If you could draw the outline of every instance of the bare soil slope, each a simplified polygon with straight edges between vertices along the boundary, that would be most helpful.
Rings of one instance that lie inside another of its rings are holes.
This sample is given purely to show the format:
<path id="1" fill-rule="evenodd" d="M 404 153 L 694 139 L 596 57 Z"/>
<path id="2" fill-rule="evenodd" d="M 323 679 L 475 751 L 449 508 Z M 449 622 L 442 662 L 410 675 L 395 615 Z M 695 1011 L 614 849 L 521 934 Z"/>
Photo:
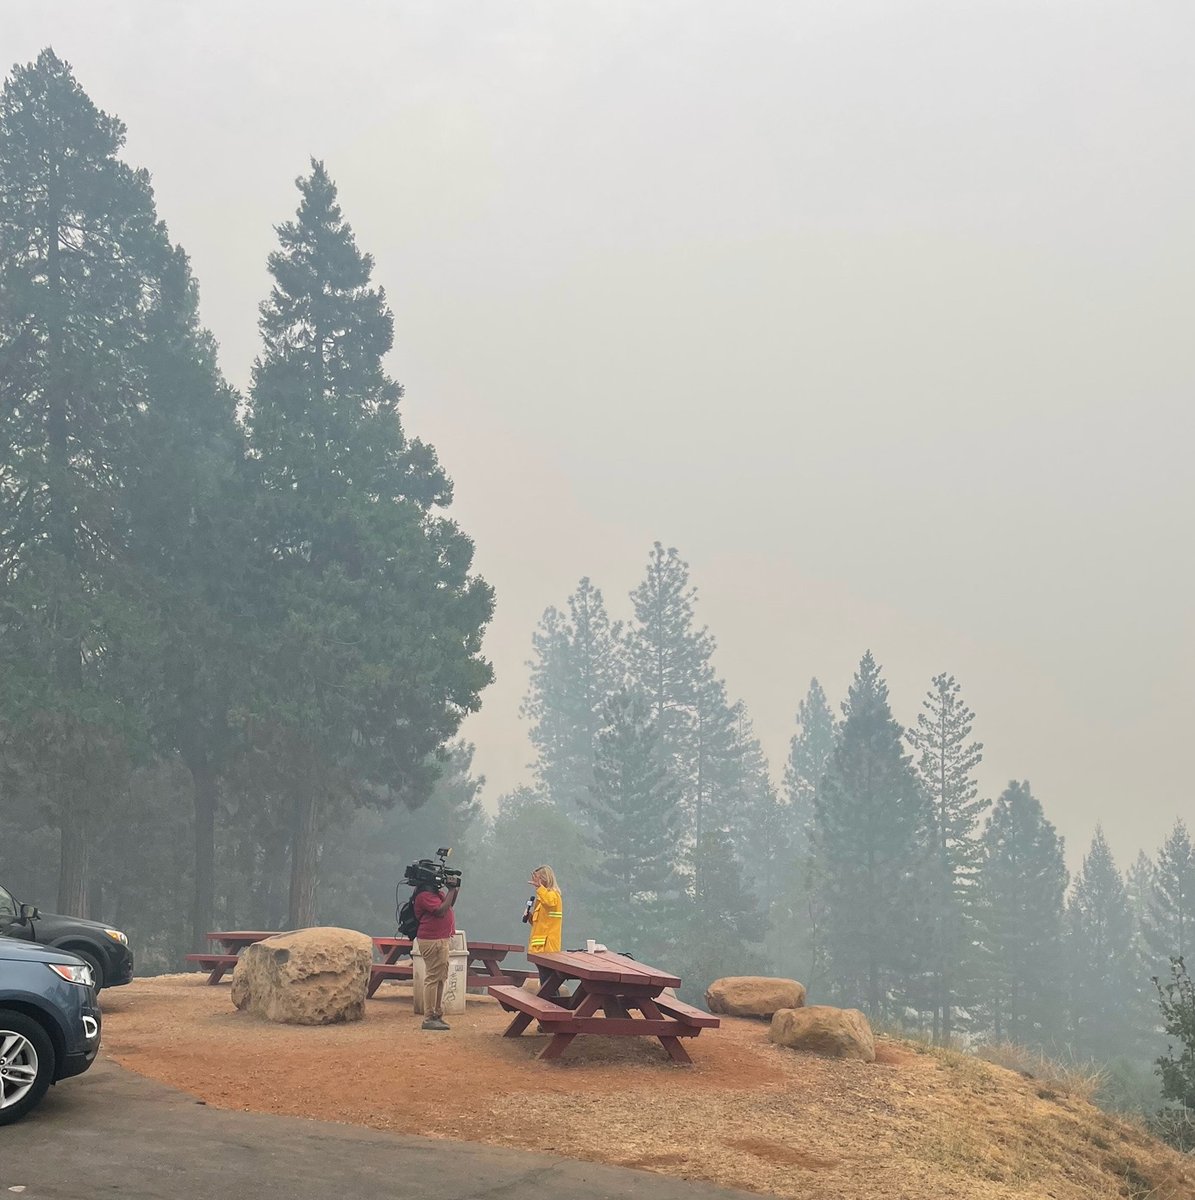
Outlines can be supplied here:
<path id="1" fill-rule="evenodd" d="M 971 1057 L 880 1038 L 876 1065 L 831 1061 L 769 1045 L 766 1024 L 730 1018 L 692 1043 L 693 1068 L 678 1067 L 649 1039 L 578 1039 L 558 1064 L 536 1062 L 542 1038 L 501 1039 L 507 1016 L 487 997 L 470 997 L 468 1013 L 445 1035 L 420 1032 L 407 988 L 385 986 L 357 1025 L 317 1028 L 272 1025 L 232 1010 L 228 987 L 206 987 L 198 975 L 143 980 L 104 995 L 106 1052 L 122 1065 L 224 1107 L 331 1120 L 402 1132 L 534 1149 L 806 1200 L 1008 1200 L 1033 1197 L 1054 1200 L 1194 1200 L 1195 1165 L 1131 1125 L 1108 1117 L 1078 1097 Z"/>

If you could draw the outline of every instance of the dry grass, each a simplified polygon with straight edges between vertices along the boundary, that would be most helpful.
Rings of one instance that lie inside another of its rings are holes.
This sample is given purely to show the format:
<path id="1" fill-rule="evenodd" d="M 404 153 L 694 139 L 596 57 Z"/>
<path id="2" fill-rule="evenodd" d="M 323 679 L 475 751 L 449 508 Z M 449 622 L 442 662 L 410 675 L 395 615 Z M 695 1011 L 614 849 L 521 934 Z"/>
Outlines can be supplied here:
<path id="1" fill-rule="evenodd" d="M 693 1068 L 673 1066 L 656 1043 L 580 1038 L 558 1064 L 535 1060 L 542 1038 L 501 1039 L 506 1017 L 490 999 L 470 997 L 468 1013 L 445 1036 L 420 1033 L 407 990 L 388 985 L 357 1025 L 310 1029 L 266 1024 L 232 1010 L 227 987 L 207 988 L 193 976 L 141 981 L 104 995 L 106 1052 L 130 1068 L 182 1088 L 220 1106 L 336 1120 L 378 1128 L 545 1151 L 806 1200 L 1193 1200 L 1195 1166 L 1142 1131 L 1101 1113 L 1075 1093 L 970 1056 L 880 1037 L 875 1065 L 822 1059 L 769 1044 L 764 1023 L 730 1019 L 692 1043 Z M 456 1081 L 446 1116 L 443 1082 Z"/>
<path id="2" fill-rule="evenodd" d="M 1051 1058 L 1042 1053 L 1011 1042 L 1005 1041 L 981 1046 L 976 1052 L 977 1056 L 988 1062 L 1013 1070 L 1026 1077 L 1037 1080 L 1042 1086 L 1091 1100 L 1106 1082 L 1108 1073 L 1094 1062 L 1065 1062 Z"/>

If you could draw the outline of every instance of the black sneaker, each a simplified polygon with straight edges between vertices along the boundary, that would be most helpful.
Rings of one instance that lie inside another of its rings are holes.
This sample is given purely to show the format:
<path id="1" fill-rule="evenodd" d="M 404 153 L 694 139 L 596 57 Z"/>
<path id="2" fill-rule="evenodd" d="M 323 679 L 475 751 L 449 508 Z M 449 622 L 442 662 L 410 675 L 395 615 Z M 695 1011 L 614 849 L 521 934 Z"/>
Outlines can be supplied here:
<path id="1" fill-rule="evenodd" d="M 450 1030 L 450 1026 L 440 1017 L 428 1017 L 423 1022 L 421 1027 L 423 1030 L 442 1031 Z"/>

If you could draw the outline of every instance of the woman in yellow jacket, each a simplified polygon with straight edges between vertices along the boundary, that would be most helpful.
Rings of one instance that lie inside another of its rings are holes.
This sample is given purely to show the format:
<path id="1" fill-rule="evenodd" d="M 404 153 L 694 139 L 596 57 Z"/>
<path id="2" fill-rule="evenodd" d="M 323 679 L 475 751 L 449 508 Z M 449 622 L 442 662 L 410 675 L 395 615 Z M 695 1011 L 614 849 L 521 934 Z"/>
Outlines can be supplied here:
<path id="1" fill-rule="evenodd" d="M 528 944 L 528 953 L 547 953 L 560 951 L 562 946 L 562 921 L 563 917 L 562 894 L 551 866 L 543 865 L 533 870 L 529 883 L 535 890 L 532 907 L 527 919 L 531 926 Z M 549 973 L 546 968 L 538 967 L 541 982 Z"/>

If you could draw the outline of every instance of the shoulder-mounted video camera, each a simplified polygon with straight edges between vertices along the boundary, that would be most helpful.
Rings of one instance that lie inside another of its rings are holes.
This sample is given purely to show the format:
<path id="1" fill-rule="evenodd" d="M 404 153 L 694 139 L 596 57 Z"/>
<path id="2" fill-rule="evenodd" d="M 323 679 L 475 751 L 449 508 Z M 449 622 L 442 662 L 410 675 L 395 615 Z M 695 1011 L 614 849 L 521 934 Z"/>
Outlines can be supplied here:
<path id="1" fill-rule="evenodd" d="M 436 850 L 437 859 L 422 859 L 405 867 L 403 882 L 412 887 L 426 886 L 451 889 L 460 887 L 462 882 L 462 871 L 448 867 L 446 861 L 452 852 L 450 846 Z"/>

